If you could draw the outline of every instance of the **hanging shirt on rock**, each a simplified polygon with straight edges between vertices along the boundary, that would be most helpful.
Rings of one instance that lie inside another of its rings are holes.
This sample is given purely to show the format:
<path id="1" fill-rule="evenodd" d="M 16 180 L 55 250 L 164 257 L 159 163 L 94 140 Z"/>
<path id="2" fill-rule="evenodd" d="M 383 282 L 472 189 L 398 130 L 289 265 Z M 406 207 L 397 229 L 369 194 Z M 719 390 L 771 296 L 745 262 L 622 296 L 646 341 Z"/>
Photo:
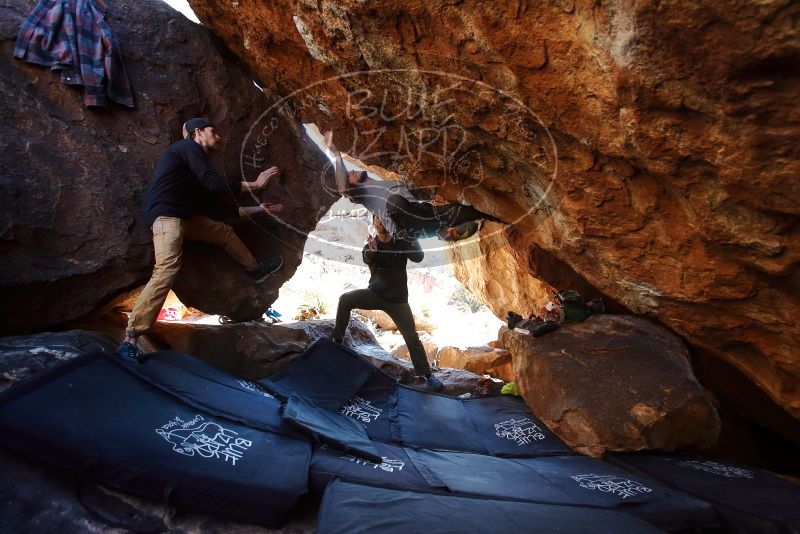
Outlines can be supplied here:
<path id="1" fill-rule="evenodd" d="M 99 0 L 41 0 L 21 26 L 14 48 L 14 57 L 29 62 L 48 67 L 61 73 L 61 83 L 72 85 L 82 85 L 85 89 L 85 106 L 106 106 L 112 100 L 126 107 L 135 107 L 133 94 L 116 40 L 106 21 L 106 6 Z"/>

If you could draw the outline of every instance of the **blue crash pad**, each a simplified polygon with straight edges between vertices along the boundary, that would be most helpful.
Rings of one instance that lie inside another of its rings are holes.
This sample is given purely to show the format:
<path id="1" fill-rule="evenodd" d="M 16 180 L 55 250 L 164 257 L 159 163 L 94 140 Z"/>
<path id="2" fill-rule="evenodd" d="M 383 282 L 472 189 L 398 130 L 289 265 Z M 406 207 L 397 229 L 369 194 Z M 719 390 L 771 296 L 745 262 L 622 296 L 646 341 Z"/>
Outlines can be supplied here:
<path id="1" fill-rule="evenodd" d="M 307 490 L 307 475 L 312 446 L 310 442 L 252 427 L 186 403 L 130 372 L 127 367 L 112 356 L 95 354 L 80 357 L 41 374 L 0 394 L 0 446 L 80 474 L 84 478 L 116 489 L 159 500 L 165 499 L 178 507 L 214 513 L 242 521 L 278 527 L 288 519 L 290 510 Z"/>
<path id="2" fill-rule="evenodd" d="M 351 419 L 340 414 L 318 407 L 302 397 L 291 395 L 283 408 L 283 416 L 284 420 L 305 432 L 319 442 L 328 444 L 345 452 L 352 453 L 374 462 L 381 462 L 382 459 L 377 450 L 366 434 L 364 427 Z"/>
<path id="3" fill-rule="evenodd" d="M 727 461 L 693 458 L 676 455 L 651 454 L 628 454 L 616 453 L 608 456 L 610 461 L 633 472 L 643 473 L 664 483 L 712 504 L 718 511 L 724 527 L 731 530 L 765 533 L 800 533 L 800 485 L 751 467 Z"/>
<path id="4" fill-rule="evenodd" d="M 301 396 L 320 407 L 330 410 L 337 410 L 356 393 L 377 369 L 370 363 L 354 352 L 328 339 L 320 338 L 306 348 L 304 352 L 293 360 L 288 368 L 273 376 L 258 382 L 271 393 L 285 400 L 293 394 Z"/>
<path id="5" fill-rule="evenodd" d="M 409 491 L 357 484 L 336 480 L 327 489 L 320 508 L 317 530 L 320 534 L 392 533 L 403 534 L 410 532 L 442 533 L 555 532 L 562 534 L 609 533 L 644 534 L 662 532 L 635 517 L 613 511 L 520 502 L 509 500 L 456 496 L 439 493 Z"/>

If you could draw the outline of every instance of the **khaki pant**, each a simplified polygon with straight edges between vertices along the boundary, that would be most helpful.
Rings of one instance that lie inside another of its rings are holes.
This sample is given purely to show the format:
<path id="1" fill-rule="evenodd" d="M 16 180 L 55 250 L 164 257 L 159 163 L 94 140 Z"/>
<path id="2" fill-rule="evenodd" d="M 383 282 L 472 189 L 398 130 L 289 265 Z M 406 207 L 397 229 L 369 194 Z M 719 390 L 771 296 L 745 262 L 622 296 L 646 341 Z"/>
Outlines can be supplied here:
<path id="1" fill-rule="evenodd" d="M 207 242 L 220 247 L 246 270 L 250 271 L 257 267 L 257 262 L 229 225 L 196 214 L 191 219 L 185 220 L 179 218 L 162 216 L 155 220 L 152 228 L 155 253 L 155 267 L 151 278 L 138 298 L 129 317 L 127 335 L 136 335 L 144 333 L 152 327 L 181 267 L 183 239 Z"/>

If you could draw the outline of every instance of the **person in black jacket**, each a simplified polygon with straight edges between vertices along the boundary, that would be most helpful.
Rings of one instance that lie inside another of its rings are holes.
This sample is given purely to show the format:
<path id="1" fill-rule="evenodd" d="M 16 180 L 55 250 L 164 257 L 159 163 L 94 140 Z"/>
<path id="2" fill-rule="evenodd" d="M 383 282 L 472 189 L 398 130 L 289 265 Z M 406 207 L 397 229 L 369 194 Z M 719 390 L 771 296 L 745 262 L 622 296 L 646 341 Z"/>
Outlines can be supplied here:
<path id="1" fill-rule="evenodd" d="M 425 378 L 429 386 L 438 391 L 442 391 L 443 383 L 432 374 L 425 350 L 417 334 L 413 315 L 408 302 L 408 295 L 406 265 L 408 260 L 417 263 L 423 260 L 424 255 L 417 240 L 409 241 L 392 238 L 379 217 L 374 215 L 373 220 L 377 233 L 377 237 L 370 236 L 362 252 L 363 261 L 370 269 L 369 288 L 347 292 L 340 297 L 336 317 L 336 324 L 332 334 L 334 341 L 341 344 L 348 325 L 352 309 L 383 310 L 392 318 L 406 342 L 416 374 Z"/>
<path id="2" fill-rule="evenodd" d="M 264 203 L 256 206 L 227 210 L 214 207 L 215 199 L 213 195 L 224 192 L 237 193 L 262 189 L 279 172 L 276 166 L 261 172 L 254 182 L 236 181 L 219 175 L 212 167 L 206 156 L 209 150 L 215 150 L 221 140 L 215 128 L 207 118 L 195 118 L 186 122 L 183 129 L 185 138 L 169 146 L 160 159 L 144 199 L 144 207 L 147 225 L 152 227 L 156 262 L 153 275 L 136 301 L 129 318 L 124 340 L 117 352 L 124 358 L 139 360 L 142 354 L 137 345 L 137 337 L 152 327 L 181 266 L 183 239 L 202 241 L 221 247 L 259 284 L 282 267 L 283 259 L 279 256 L 258 263 L 230 226 L 218 220 L 264 213 L 279 213 L 284 207 L 280 204 Z"/>

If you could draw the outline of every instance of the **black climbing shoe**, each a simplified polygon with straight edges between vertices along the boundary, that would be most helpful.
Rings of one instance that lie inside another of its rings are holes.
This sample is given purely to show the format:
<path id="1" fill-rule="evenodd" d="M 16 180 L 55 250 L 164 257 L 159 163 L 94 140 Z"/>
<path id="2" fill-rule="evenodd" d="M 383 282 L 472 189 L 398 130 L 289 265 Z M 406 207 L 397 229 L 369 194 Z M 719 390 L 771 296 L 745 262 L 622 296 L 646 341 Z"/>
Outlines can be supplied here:
<path id="1" fill-rule="evenodd" d="M 117 348 L 116 354 L 124 360 L 134 363 L 140 364 L 144 362 L 144 354 L 135 343 L 125 341 Z"/>
<path id="2" fill-rule="evenodd" d="M 256 284 L 262 283 L 265 280 L 272 274 L 280 270 L 283 264 L 283 258 L 280 256 L 276 256 L 275 258 L 264 260 L 258 263 L 258 265 L 256 269 L 252 271 L 248 271 L 247 274 L 253 278 Z"/>
<path id="3" fill-rule="evenodd" d="M 442 391 L 444 386 L 441 380 L 440 380 L 432 374 L 430 374 L 425 377 L 427 385 L 431 387 L 434 390 L 438 392 Z"/>
<path id="4" fill-rule="evenodd" d="M 507 327 L 510 329 L 514 329 L 519 322 L 523 321 L 523 317 L 513 311 L 508 311 L 507 316 Z"/>

